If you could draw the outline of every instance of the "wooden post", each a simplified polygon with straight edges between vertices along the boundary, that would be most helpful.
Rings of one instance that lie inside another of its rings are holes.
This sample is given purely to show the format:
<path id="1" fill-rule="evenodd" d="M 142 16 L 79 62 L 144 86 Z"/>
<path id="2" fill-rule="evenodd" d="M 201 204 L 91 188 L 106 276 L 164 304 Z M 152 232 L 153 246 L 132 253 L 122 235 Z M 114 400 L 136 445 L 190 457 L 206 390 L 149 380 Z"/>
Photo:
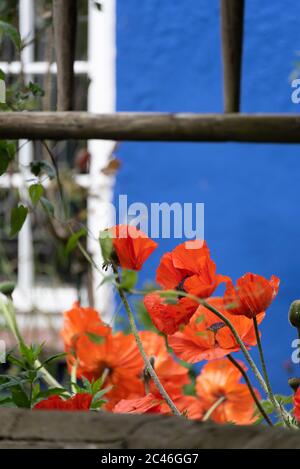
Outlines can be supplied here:
<path id="1" fill-rule="evenodd" d="M 221 21 L 222 43 L 223 70 L 224 84 L 224 112 L 228 113 L 239 112 L 240 108 L 240 92 L 241 72 L 242 56 L 243 34 L 244 0 L 221 0 Z"/>
<path id="2" fill-rule="evenodd" d="M 57 111 L 71 111 L 73 108 L 74 72 L 74 66 L 76 39 L 77 9 L 77 0 L 53 0 L 53 18 L 56 56 L 57 68 Z"/>

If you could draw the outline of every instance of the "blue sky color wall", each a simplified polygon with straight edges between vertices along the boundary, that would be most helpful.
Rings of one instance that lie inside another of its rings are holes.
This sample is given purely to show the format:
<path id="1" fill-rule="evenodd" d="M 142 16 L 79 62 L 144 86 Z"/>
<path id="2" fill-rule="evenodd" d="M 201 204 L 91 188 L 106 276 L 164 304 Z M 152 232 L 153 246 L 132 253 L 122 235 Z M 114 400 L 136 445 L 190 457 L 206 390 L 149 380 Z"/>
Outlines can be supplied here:
<path id="1" fill-rule="evenodd" d="M 268 276 L 274 273 L 281 278 L 280 293 L 270 309 L 262 327 L 263 339 L 272 381 L 277 389 L 283 392 L 287 391 L 287 373 L 283 366 L 291 354 L 291 341 L 295 334 L 287 322 L 287 311 L 292 300 L 300 297 L 300 147 L 296 145 L 219 144 L 123 143 L 117 153 L 124 165 L 117 178 L 116 194 L 128 194 L 128 202 L 205 202 L 205 236 L 220 273 L 228 274 L 234 279 L 248 271 Z M 220 51 L 219 0 L 195 0 L 175 1 L 163 0 L 117 0 L 117 109 L 123 111 L 222 112 L 222 75 Z M 300 45 L 300 5 L 292 0 L 276 0 L 267 2 L 248 0 L 246 4 L 244 53 L 241 110 L 245 112 L 299 112 L 300 107 L 292 103 L 289 79 Z M 162 252 L 173 248 L 177 241 L 163 240 L 157 253 L 147 262 L 141 280 L 153 278 Z"/>

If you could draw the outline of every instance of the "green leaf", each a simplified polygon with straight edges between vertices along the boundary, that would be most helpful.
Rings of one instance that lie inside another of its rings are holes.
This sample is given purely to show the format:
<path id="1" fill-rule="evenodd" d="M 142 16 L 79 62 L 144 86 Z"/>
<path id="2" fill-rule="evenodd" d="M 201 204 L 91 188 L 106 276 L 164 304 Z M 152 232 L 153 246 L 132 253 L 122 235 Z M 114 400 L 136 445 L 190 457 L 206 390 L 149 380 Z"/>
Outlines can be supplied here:
<path id="1" fill-rule="evenodd" d="M 44 361 L 43 360 L 42 366 L 44 366 L 45 365 L 61 359 L 66 357 L 67 353 L 63 352 L 64 353 L 58 353 L 54 355 L 51 356 Z"/>
<path id="2" fill-rule="evenodd" d="M 113 283 L 116 279 L 117 275 L 116 274 L 112 274 L 110 275 L 105 275 L 99 285 L 99 287 L 100 287 L 105 284 L 109 283 Z"/>
<path id="3" fill-rule="evenodd" d="M 49 217 L 54 217 L 55 212 L 54 211 L 54 207 L 52 203 L 45 197 L 42 196 L 40 199 L 40 202 L 44 210 Z"/>
<path id="4" fill-rule="evenodd" d="M 0 401 L 0 406 L 6 406 L 6 404 L 11 404 L 13 401 L 11 397 L 3 397 L 5 398 L 1 398 Z"/>
<path id="5" fill-rule="evenodd" d="M 33 204 L 36 205 L 39 201 L 43 194 L 43 192 L 44 190 L 42 185 L 38 183 L 34 184 L 29 187 L 29 192 L 30 198 Z"/>
<path id="6" fill-rule="evenodd" d="M 9 354 L 7 357 L 7 361 L 8 361 L 14 365 L 15 365 L 21 368 L 22 369 L 24 365 L 24 363 L 20 360 L 12 355 Z"/>
<path id="7" fill-rule="evenodd" d="M 274 411 L 275 410 L 273 404 L 268 400 L 263 400 L 262 399 L 261 404 L 267 414 L 272 414 Z"/>
<path id="8" fill-rule="evenodd" d="M 0 141 L 0 176 L 4 174 L 7 170 L 8 166 L 13 159 L 16 150 L 14 142 L 8 141 Z"/>
<path id="9" fill-rule="evenodd" d="M 104 400 L 99 400 L 95 402 L 92 402 L 91 406 L 90 407 L 91 410 L 96 410 L 100 408 L 105 404 L 108 402 Z"/>
<path id="10" fill-rule="evenodd" d="M 108 387 L 102 390 L 99 390 L 94 396 L 93 401 L 95 402 L 99 400 L 101 398 L 113 388 L 113 386 L 108 386 Z"/>
<path id="11" fill-rule="evenodd" d="M 29 408 L 31 407 L 31 403 L 23 389 L 19 385 L 11 388 L 11 392 L 12 400 L 17 407 L 24 408 Z"/>
<path id="12" fill-rule="evenodd" d="M 286 395 L 275 394 L 274 397 L 281 403 L 286 405 L 291 404 L 293 404 L 293 395 L 286 396 Z"/>
<path id="13" fill-rule="evenodd" d="M 41 87 L 38 83 L 29 82 L 28 88 L 33 95 L 37 97 L 43 97 L 45 94 L 44 90 Z"/>
<path id="14" fill-rule="evenodd" d="M 72 389 L 76 391 L 76 393 L 82 393 L 82 388 L 76 383 L 71 381 L 71 383 L 70 383 L 72 387 Z"/>
<path id="15" fill-rule="evenodd" d="M 37 394 L 36 399 L 44 399 L 54 395 L 65 396 L 69 396 L 69 394 L 67 390 L 62 388 L 52 388 L 44 391 L 41 391 Z"/>
<path id="16" fill-rule="evenodd" d="M 111 262 L 111 257 L 113 249 L 113 241 L 111 232 L 107 230 L 105 230 L 100 232 L 99 240 L 103 259 L 105 260 L 103 261 L 107 263 Z"/>
<path id="17" fill-rule="evenodd" d="M 15 45 L 15 46 L 19 51 L 21 48 L 21 38 L 19 33 L 15 27 L 8 23 L 0 20 L 0 39 L 1 41 L 1 37 L 5 35 L 9 37 Z"/>
<path id="18" fill-rule="evenodd" d="M 35 345 L 35 344 L 28 346 L 26 344 L 22 343 L 20 345 L 20 350 L 21 354 L 25 360 L 29 365 L 33 367 L 35 362 L 38 358 L 42 351 L 43 347 L 43 345 Z M 35 369 L 35 375 L 36 373 L 37 369 L 36 371 Z"/>
<path id="19" fill-rule="evenodd" d="M 12 162 L 11 161 L 10 157 L 6 154 L 2 153 L 0 153 L 0 176 L 4 174 L 6 172 L 10 162 Z"/>
<path id="20" fill-rule="evenodd" d="M 91 390 L 93 395 L 94 395 L 102 388 L 104 381 L 103 376 L 100 376 L 96 381 L 92 380 L 91 385 Z"/>
<path id="21" fill-rule="evenodd" d="M 105 338 L 102 336 L 98 335 L 94 333 L 88 332 L 86 332 L 87 337 L 94 343 L 99 345 L 104 343 L 105 342 Z"/>
<path id="22" fill-rule="evenodd" d="M 24 223 L 26 219 L 28 212 L 28 208 L 21 204 L 17 207 L 13 208 L 11 212 L 10 231 L 10 238 L 12 238 L 21 230 Z"/>
<path id="23" fill-rule="evenodd" d="M 66 254 L 70 254 L 77 246 L 79 240 L 83 237 L 87 236 L 87 230 L 84 228 L 83 228 L 77 232 L 72 234 L 72 235 L 68 240 L 66 247 Z"/>
<path id="24" fill-rule="evenodd" d="M 137 282 L 138 278 L 138 273 L 132 270 L 128 270 L 124 269 L 122 272 L 122 276 L 120 286 L 120 288 L 127 291 L 131 291 L 135 286 Z"/>
<path id="25" fill-rule="evenodd" d="M 0 391 L 6 391 L 11 388 L 17 385 L 23 384 L 27 383 L 27 380 L 19 378 L 15 378 L 14 380 L 11 379 L 7 382 L 0 385 Z"/>
<path id="26" fill-rule="evenodd" d="M 42 174 L 46 174 L 50 179 L 54 179 L 56 175 L 53 166 L 48 163 L 48 162 L 42 160 L 40 161 L 35 161 L 30 164 L 30 169 L 33 174 L 37 177 L 41 175 Z"/>
<path id="27" fill-rule="evenodd" d="M 84 389 L 81 389 L 81 392 L 89 392 L 87 393 L 92 394 L 92 391 L 91 384 L 87 378 L 83 376 L 81 377 L 83 386 Z"/>
<path id="28" fill-rule="evenodd" d="M 0 70 L 0 80 L 5 80 L 5 74 L 3 70 L 1 68 Z"/>

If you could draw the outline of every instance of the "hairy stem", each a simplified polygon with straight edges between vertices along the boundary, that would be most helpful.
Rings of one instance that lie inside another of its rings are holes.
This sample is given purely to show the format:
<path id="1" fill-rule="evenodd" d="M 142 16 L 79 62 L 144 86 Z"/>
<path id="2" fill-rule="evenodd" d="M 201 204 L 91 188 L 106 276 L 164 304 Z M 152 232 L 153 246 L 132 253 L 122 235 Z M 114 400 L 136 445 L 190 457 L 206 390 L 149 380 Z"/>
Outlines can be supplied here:
<path id="1" fill-rule="evenodd" d="M 40 361 L 38 360 L 36 360 L 34 364 L 35 368 L 41 373 L 43 379 L 47 385 L 51 388 L 59 388 L 63 389 L 63 386 L 47 371 L 45 367 L 42 366 Z"/>
<path id="2" fill-rule="evenodd" d="M 269 398 L 274 407 L 277 411 L 278 414 L 282 416 L 282 417 L 286 422 L 285 416 L 286 418 L 285 413 L 284 411 L 276 399 L 273 393 L 268 374 L 264 357 L 264 355 L 261 341 L 256 316 L 254 316 L 253 321 L 256 339 L 258 347 L 261 364 L 263 373 L 267 388 Z"/>
<path id="3" fill-rule="evenodd" d="M 262 416 L 268 424 L 268 425 L 273 426 L 273 424 L 269 417 L 262 406 L 254 390 L 246 372 L 240 364 L 240 363 L 233 358 L 231 354 L 227 355 L 227 357 L 232 364 L 239 370 L 243 377 L 247 385 L 253 399 L 258 409 Z"/>
<path id="4" fill-rule="evenodd" d="M 127 313 L 131 329 L 136 341 L 137 345 L 145 364 L 147 371 L 151 377 L 159 392 L 170 408 L 173 414 L 179 417 L 181 414 L 164 388 L 159 379 L 146 353 L 137 329 L 135 322 L 134 316 L 125 294 L 122 288 L 118 287 L 118 291 Z M 115 266 L 113 269 L 116 275 L 118 284 L 119 284 L 119 280 L 117 268 Z"/>
<path id="5" fill-rule="evenodd" d="M 225 396 L 221 396 L 208 410 L 205 414 L 203 418 L 202 417 L 202 422 L 209 420 L 214 411 L 224 402 L 225 398 Z"/>

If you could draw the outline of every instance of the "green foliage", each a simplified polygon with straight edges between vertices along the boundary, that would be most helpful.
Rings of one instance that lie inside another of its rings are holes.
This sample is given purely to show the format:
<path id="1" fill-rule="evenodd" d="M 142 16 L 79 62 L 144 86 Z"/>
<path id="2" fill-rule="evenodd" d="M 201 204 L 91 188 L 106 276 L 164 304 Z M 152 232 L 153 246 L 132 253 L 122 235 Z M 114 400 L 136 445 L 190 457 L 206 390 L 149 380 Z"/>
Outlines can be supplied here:
<path id="1" fill-rule="evenodd" d="M 102 398 L 111 390 L 113 386 L 110 386 L 106 388 L 102 389 L 104 384 L 105 379 L 105 375 L 103 375 L 96 380 L 93 378 L 91 382 L 84 377 L 82 377 L 82 383 L 80 387 L 77 383 L 72 383 L 73 388 L 75 389 L 77 393 L 87 393 L 92 395 L 93 397 L 92 403 L 90 408 L 93 410 L 96 410 L 102 407 L 106 402 L 106 400 Z"/>
<path id="2" fill-rule="evenodd" d="M 39 84 L 35 83 L 30 81 L 28 87 L 29 91 L 34 95 L 32 96 L 42 97 L 46 94 Z"/>
<path id="3" fill-rule="evenodd" d="M 72 234 L 70 238 L 68 240 L 66 247 L 66 254 L 69 255 L 77 246 L 80 239 L 87 236 L 87 230 L 84 228 L 82 228 L 82 229 Z"/>
<path id="4" fill-rule="evenodd" d="M 138 279 L 138 275 L 136 271 L 123 269 L 122 272 L 121 281 L 119 287 L 124 290 L 130 292 L 136 285 Z"/>
<path id="5" fill-rule="evenodd" d="M 0 42 L 2 42 L 3 37 L 6 36 L 10 38 L 14 44 L 17 50 L 20 51 L 22 43 L 20 35 L 16 28 L 9 23 L 0 20 Z"/>
<path id="6" fill-rule="evenodd" d="M 100 236 L 99 238 L 102 255 L 103 258 L 105 263 L 110 263 L 113 250 L 113 242 L 112 235 L 110 231 L 105 230 L 100 232 Z"/>
<path id="7" fill-rule="evenodd" d="M 0 176 L 4 174 L 7 170 L 10 163 L 13 161 L 16 150 L 16 146 L 15 142 L 11 141 L 2 140 L 1 142 L 0 140 Z"/>
<path id="8" fill-rule="evenodd" d="M 39 401 L 53 395 L 61 395 L 67 398 L 69 394 L 67 390 L 63 388 L 53 388 L 42 390 L 40 386 L 41 374 L 41 367 L 65 355 L 61 354 L 54 355 L 48 358 L 38 367 L 37 364 L 42 351 L 42 345 L 32 345 L 28 346 L 22 342 L 19 345 L 19 356 L 16 356 L 11 353 L 7 354 L 7 361 L 19 369 L 18 375 L 0 375 L 0 406 L 11 406 L 25 408 L 31 408 Z"/>
<path id="9" fill-rule="evenodd" d="M 40 202 L 44 210 L 49 217 L 54 217 L 55 211 L 53 204 L 45 197 L 41 196 L 43 197 L 40 197 Z"/>
<path id="10" fill-rule="evenodd" d="M 56 175 L 53 166 L 47 162 L 42 160 L 38 160 L 30 163 L 30 169 L 32 173 L 34 176 L 39 177 L 43 175 L 43 174 L 47 175 L 50 179 L 54 179 Z"/>
<path id="11" fill-rule="evenodd" d="M 42 185 L 38 183 L 34 184 L 29 187 L 29 192 L 30 198 L 33 204 L 36 205 L 42 197 L 44 190 Z"/>
<path id="12" fill-rule="evenodd" d="M 10 231 L 10 238 L 13 238 L 21 229 L 27 217 L 28 212 L 28 208 L 21 204 L 17 207 L 13 208 L 11 212 Z"/>

